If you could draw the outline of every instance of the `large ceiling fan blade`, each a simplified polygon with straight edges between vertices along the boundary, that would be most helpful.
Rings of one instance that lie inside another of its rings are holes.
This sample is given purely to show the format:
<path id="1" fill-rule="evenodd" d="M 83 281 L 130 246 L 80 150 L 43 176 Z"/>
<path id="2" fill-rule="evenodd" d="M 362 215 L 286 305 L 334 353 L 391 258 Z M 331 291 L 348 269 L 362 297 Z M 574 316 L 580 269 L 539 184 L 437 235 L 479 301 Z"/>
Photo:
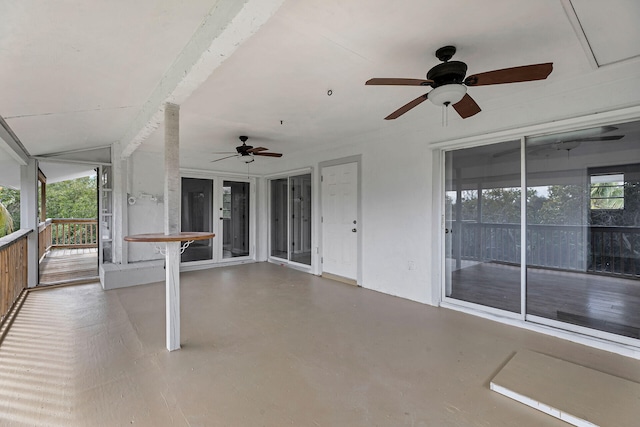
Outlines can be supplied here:
<path id="1" fill-rule="evenodd" d="M 499 152 L 492 155 L 493 158 L 498 158 L 506 156 L 511 154 L 520 152 L 520 147 L 515 148 L 511 149 L 510 149 Z"/>
<path id="2" fill-rule="evenodd" d="M 589 140 L 592 138 L 601 138 L 600 135 L 618 130 L 618 128 L 614 126 L 603 126 L 592 128 L 544 135 L 531 137 L 527 138 L 527 146 L 540 145 L 547 145 L 554 142 L 569 141 L 582 141 Z"/>
<path id="3" fill-rule="evenodd" d="M 267 148 L 263 147 L 253 147 L 255 148 L 248 149 L 247 152 L 250 153 L 256 153 L 256 152 L 268 150 Z"/>
<path id="4" fill-rule="evenodd" d="M 575 139 L 574 141 L 582 142 L 586 142 L 607 141 L 613 141 L 622 139 L 625 135 L 611 135 L 609 136 L 591 137 L 587 138 Z"/>
<path id="5" fill-rule="evenodd" d="M 498 84 L 522 82 L 546 79 L 553 69 L 553 63 L 544 63 L 508 68 L 486 72 L 472 75 L 467 77 L 464 82 L 468 86 L 494 85 Z"/>
<path id="6" fill-rule="evenodd" d="M 269 152 L 256 152 L 258 153 L 253 153 L 254 156 L 259 156 L 276 157 L 282 157 L 282 155 L 281 153 Z"/>
<path id="7" fill-rule="evenodd" d="M 469 94 L 465 94 L 463 98 L 457 103 L 452 106 L 460 116 L 464 119 L 472 116 L 480 112 L 482 110 L 475 101 Z"/>
<path id="8" fill-rule="evenodd" d="M 223 160 L 234 157 L 238 157 L 241 155 L 237 154 L 232 154 L 234 155 L 231 155 L 224 157 L 211 161 L 212 163 L 215 162 Z"/>
<path id="9" fill-rule="evenodd" d="M 386 117 L 385 116 L 385 120 L 392 120 L 404 114 L 418 105 L 427 100 L 427 95 L 429 94 L 424 94 L 401 107 Z"/>
<path id="10" fill-rule="evenodd" d="M 431 80 L 420 79 L 398 78 L 372 78 L 365 83 L 365 85 L 396 85 L 419 86 L 427 86 L 434 82 Z"/>

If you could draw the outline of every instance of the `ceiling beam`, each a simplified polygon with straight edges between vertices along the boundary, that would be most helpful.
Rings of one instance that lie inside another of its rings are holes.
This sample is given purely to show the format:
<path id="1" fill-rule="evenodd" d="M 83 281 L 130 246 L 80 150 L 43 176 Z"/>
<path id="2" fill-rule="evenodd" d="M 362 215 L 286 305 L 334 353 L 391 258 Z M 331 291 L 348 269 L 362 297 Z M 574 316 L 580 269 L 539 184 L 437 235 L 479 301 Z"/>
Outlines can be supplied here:
<path id="1" fill-rule="evenodd" d="M 4 149 L 17 163 L 23 166 L 26 166 L 29 160 L 30 155 L 17 136 L 11 129 L 4 119 L 0 115 L 0 148 Z"/>
<path id="2" fill-rule="evenodd" d="M 210 76 L 213 71 L 236 50 L 239 46 L 256 32 L 280 7 L 284 0 L 219 0 L 209 13 L 194 35 L 174 61 L 142 108 L 124 136 L 120 141 L 122 148 L 122 159 L 127 158 L 158 128 L 164 117 L 163 106 L 167 103 L 179 105 Z"/>

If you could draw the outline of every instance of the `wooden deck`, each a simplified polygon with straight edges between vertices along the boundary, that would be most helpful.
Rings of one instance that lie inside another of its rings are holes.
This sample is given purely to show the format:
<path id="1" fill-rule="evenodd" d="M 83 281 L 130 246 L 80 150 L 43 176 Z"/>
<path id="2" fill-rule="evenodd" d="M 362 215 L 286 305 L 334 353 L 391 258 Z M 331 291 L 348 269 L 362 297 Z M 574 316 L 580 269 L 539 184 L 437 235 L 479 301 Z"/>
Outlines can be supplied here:
<path id="1" fill-rule="evenodd" d="M 40 275 L 39 286 L 57 285 L 64 284 L 76 284 L 92 282 L 98 280 L 98 255 L 97 248 L 88 248 L 70 249 L 52 249 L 46 256 L 40 264 Z"/>
<path id="2" fill-rule="evenodd" d="M 640 339 L 640 280 L 629 279 L 592 274 L 560 271 L 535 268 L 527 268 L 527 313 L 543 317 Z M 520 312 L 520 267 L 494 263 L 483 263 L 452 272 L 453 287 L 452 298 L 514 312 Z"/>

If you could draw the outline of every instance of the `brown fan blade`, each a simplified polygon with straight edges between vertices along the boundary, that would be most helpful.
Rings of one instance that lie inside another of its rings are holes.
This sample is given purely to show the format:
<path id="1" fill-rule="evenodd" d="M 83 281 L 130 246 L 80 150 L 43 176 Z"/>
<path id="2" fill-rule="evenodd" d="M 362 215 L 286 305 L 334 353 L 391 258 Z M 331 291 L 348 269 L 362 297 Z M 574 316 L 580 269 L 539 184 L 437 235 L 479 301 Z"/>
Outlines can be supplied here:
<path id="1" fill-rule="evenodd" d="M 256 147 L 247 150 L 248 153 L 256 153 L 256 152 L 268 150 L 267 148 L 263 147 Z"/>
<path id="2" fill-rule="evenodd" d="M 470 95 L 466 94 L 458 103 L 452 105 L 453 107 L 460 116 L 464 119 L 472 116 L 480 112 L 482 110 L 475 101 Z"/>
<path id="3" fill-rule="evenodd" d="M 410 110 L 423 102 L 427 100 L 427 95 L 429 94 L 424 94 L 401 107 L 386 117 L 385 116 L 385 120 L 392 120 L 404 114 Z"/>
<path id="4" fill-rule="evenodd" d="M 396 85 L 419 86 L 427 86 L 434 82 L 431 80 L 420 79 L 398 78 L 372 78 L 365 83 L 365 85 Z"/>
<path id="5" fill-rule="evenodd" d="M 501 69 L 472 75 L 467 77 L 464 82 L 467 86 L 491 85 L 509 83 L 522 82 L 546 79 L 553 69 L 553 63 L 544 63 Z"/>
<path id="6" fill-rule="evenodd" d="M 232 155 L 221 158 L 211 161 L 211 162 L 215 162 L 219 161 L 233 157 L 238 157 L 239 155 L 240 154 L 235 154 L 233 155 Z"/>
<path id="7" fill-rule="evenodd" d="M 257 153 L 253 153 L 254 156 L 258 156 L 277 157 L 282 157 L 282 155 L 281 153 L 277 153 L 269 152 L 267 153 L 263 152 L 259 152 Z"/>

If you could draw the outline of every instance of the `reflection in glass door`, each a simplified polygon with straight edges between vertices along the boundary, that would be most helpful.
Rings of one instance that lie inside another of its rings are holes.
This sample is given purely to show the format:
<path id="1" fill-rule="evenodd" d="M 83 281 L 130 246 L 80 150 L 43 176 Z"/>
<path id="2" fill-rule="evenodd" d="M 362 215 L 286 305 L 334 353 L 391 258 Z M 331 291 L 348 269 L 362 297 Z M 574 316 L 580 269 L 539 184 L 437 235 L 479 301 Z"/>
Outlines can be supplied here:
<path id="1" fill-rule="evenodd" d="M 270 256 L 280 258 L 306 265 L 311 265 L 311 251 L 312 247 L 311 238 L 312 193 L 311 174 L 305 174 L 286 178 L 274 179 L 270 181 L 271 203 L 270 232 Z"/>
<path id="2" fill-rule="evenodd" d="M 611 126 L 605 126 L 531 138 L 526 140 L 527 195 L 527 314 L 536 316 L 535 321 L 562 322 L 633 338 L 640 338 L 640 165 L 637 161 L 640 127 L 637 122 Z"/>
<path id="3" fill-rule="evenodd" d="M 525 187 L 521 181 L 521 150 L 519 141 L 515 141 L 447 152 L 445 156 L 445 297 L 524 315 L 525 320 L 597 336 L 611 338 L 620 342 L 640 338 L 640 162 L 638 156 L 640 141 L 640 121 L 525 138 Z M 522 242 L 520 212 L 521 187 L 526 191 L 526 233 Z M 523 273 L 519 261 L 526 258 L 526 267 Z M 527 289 L 521 301 L 521 289 Z"/>
<path id="4" fill-rule="evenodd" d="M 271 208 L 270 229 L 271 235 L 270 243 L 271 241 L 270 255 L 277 258 L 288 259 L 288 192 L 288 178 L 281 178 L 270 180 Z"/>
<path id="5" fill-rule="evenodd" d="M 520 218 L 521 180 L 519 158 L 520 141 L 511 141 L 492 145 L 452 151 L 445 153 L 445 296 L 459 300 L 517 313 L 521 312 L 520 245 L 521 231 Z"/>
<path id="6" fill-rule="evenodd" d="M 250 194 L 249 192 L 250 184 L 246 182 L 224 181 L 222 195 L 223 199 L 221 220 L 222 224 L 223 248 L 223 258 L 231 258 L 249 256 L 250 252 L 249 215 Z"/>
<path id="7" fill-rule="evenodd" d="M 212 217 L 213 181 L 210 179 L 182 178 L 181 207 L 181 231 L 204 232 L 212 232 L 213 228 Z M 212 239 L 193 241 L 181 256 L 181 261 L 184 262 L 208 260 L 212 260 L 213 254 Z"/>

